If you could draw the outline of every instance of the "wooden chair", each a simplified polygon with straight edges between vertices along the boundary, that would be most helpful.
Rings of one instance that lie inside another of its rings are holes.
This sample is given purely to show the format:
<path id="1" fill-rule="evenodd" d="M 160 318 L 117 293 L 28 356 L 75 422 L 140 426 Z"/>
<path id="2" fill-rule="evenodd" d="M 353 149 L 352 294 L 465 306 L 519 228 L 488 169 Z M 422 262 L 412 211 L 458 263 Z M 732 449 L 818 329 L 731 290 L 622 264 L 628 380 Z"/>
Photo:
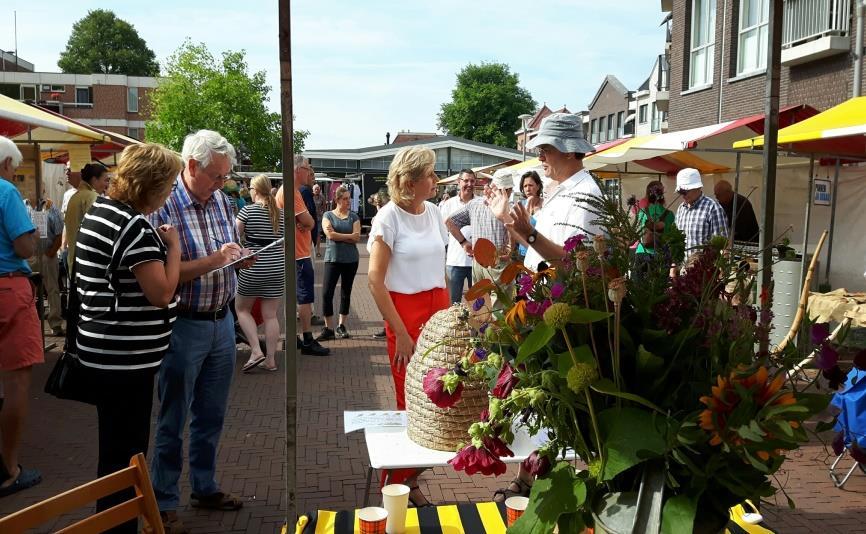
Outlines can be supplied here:
<path id="1" fill-rule="evenodd" d="M 157 534 L 165 533 L 148 473 L 144 455 L 140 453 L 131 458 L 129 467 L 67 491 L 4 517 L 0 518 L 0 532 L 12 534 L 21 533 L 78 508 L 83 507 L 101 498 L 131 487 L 135 489 L 136 497 L 76 522 L 57 531 L 58 534 L 79 534 L 102 532 L 138 517 L 143 517 L 145 521 L 145 531 Z"/>

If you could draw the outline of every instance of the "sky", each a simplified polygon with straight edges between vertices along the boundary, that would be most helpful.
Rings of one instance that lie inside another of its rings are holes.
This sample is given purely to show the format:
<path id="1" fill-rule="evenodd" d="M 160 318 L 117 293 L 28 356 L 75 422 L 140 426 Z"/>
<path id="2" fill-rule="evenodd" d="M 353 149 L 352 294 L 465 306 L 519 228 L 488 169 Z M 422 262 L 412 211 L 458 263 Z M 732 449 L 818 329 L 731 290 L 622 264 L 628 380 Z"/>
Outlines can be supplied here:
<path id="1" fill-rule="evenodd" d="M 354 148 L 383 144 L 386 131 L 394 137 L 399 131 L 434 132 L 441 104 L 449 101 L 458 71 L 469 63 L 506 62 L 540 106 L 544 102 L 553 109 L 565 105 L 573 112 L 587 108 L 606 74 L 615 74 L 629 89 L 636 89 L 648 76 L 656 56 L 663 52 L 664 28 L 659 26 L 664 16 L 657 0 L 536 0 L 532 2 L 505 0 L 438 0 L 434 2 L 411 0 L 296 0 L 292 2 L 292 52 L 293 100 L 296 128 L 310 130 L 306 149 Z M 250 71 L 265 71 L 272 89 L 268 108 L 279 111 L 278 3 L 273 0 L 149 0 L 145 2 L 112 2 L 84 0 L 3 0 L 0 9 L 0 49 L 14 50 L 13 12 L 17 11 L 17 41 L 20 57 L 35 64 L 37 71 L 57 72 L 59 53 L 65 48 L 73 23 L 95 8 L 109 9 L 135 27 L 162 65 L 186 38 L 205 43 L 215 57 L 227 50 L 246 50 Z"/>

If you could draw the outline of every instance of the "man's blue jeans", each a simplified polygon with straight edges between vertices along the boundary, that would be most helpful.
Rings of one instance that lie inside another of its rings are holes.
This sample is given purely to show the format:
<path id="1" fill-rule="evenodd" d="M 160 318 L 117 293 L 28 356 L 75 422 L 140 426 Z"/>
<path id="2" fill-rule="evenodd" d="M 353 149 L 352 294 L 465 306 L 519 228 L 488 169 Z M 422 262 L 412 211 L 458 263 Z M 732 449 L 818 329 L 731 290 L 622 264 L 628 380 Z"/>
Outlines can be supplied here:
<path id="1" fill-rule="evenodd" d="M 468 285 L 467 289 L 472 286 L 472 266 L 446 266 L 447 273 L 449 281 L 448 283 L 449 287 L 450 300 L 452 304 L 461 302 L 463 298 L 464 284 Z"/>
<path id="2" fill-rule="evenodd" d="M 198 495 L 210 495 L 220 490 L 215 480 L 216 454 L 225 416 L 230 386 L 235 364 L 236 351 L 233 315 L 229 311 L 224 318 L 216 321 L 206 321 L 178 318 L 174 324 L 169 348 L 161 364 L 158 379 L 158 390 L 160 405 L 151 466 L 151 478 L 160 511 L 174 510 L 179 506 L 180 496 L 178 484 L 183 465 L 183 434 L 188 411 L 191 413 L 189 455 L 191 491 Z"/>

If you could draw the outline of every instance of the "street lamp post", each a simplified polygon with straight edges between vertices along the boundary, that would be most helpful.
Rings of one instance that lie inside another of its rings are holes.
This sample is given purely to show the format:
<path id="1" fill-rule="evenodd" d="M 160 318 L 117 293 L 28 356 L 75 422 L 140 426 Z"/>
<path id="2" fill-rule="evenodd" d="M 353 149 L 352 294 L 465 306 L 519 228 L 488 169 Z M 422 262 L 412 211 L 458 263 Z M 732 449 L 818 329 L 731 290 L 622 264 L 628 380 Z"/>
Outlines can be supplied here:
<path id="1" fill-rule="evenodd" d="M 527 120 L 531 119 L 533 115 L 529 114 L 522 114 L 517 117 L 522 121 L 522 157 L 524 162 L 526 159 L 526 153 L 527 131 Z"/>

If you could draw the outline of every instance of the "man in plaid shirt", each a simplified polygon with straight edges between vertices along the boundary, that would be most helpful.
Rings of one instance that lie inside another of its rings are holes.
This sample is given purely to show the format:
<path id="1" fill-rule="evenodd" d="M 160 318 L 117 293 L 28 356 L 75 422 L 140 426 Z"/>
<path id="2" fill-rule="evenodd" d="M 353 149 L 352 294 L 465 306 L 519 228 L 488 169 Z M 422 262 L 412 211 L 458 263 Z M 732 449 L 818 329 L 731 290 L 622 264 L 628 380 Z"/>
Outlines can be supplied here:
<path id="1" fill-rule="evenodd" d="M 676 192 L 683 197 L 683 202 L 679 207 L 676 214 L 676 227 L 683 231 L 686 237 L 686 263 L 692 255 L 709 242 L 712 237 L 718 235 L 728 238 L 728 229 L 724 210 L 716 200 L 703 195 L 702 190 L 703 185 L 701 175 L 695 168 L 686 168 L 679 171 L 676 182 Z"/>

